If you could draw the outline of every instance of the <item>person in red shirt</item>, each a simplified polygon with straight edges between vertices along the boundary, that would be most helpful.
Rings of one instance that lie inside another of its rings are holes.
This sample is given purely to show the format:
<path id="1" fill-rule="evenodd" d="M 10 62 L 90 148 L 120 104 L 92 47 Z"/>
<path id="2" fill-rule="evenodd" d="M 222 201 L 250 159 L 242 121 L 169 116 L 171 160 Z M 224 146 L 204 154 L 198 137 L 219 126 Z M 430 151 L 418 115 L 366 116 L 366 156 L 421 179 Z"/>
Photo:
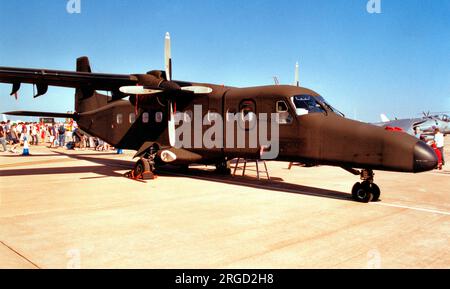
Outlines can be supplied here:
<path id="1" fill-rule="evenodd" d="M 443 163 L 442 160 L 442 155 L 440 150 L 438 149 L 436 144 L 435 141 L 432 141 L 431 146 L 435 152 L 438 158 L 438 167 L 436 167 L 440 170 L 442 170 Z"/>

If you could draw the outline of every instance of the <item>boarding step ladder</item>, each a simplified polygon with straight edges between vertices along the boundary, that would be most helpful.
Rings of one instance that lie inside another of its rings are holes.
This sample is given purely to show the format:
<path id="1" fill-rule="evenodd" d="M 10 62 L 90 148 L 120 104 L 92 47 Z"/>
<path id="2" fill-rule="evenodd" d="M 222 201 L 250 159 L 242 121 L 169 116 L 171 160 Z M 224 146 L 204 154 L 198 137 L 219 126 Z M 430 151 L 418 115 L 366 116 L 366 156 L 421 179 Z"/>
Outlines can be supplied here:
<path id="1" fill-rule="evenodd" d="M 233 174 L 234 177 L 236 174 L 237 170 L 242 170 L 242 176 L 245 176 L 246 170 L 255 171 L 256 171 L 257 175 L 257 179 L 260 180 L 260 173 L 265 173 L 268 181 L 270 178 L 266 163 L 264 160 L 257 159 L 253 159 L 237 158 L 235 164 Z M 256 168 L 256 170 L 251 169 L 247 169 L 249 168 L 248 163 L 249 163 L 254 161 L 255 165 L 253 168 Z M 264 170 L 260 170 L 260 163 L 262 163 L 264 167 Z"/>
<path id="2" fill-rule="evenodd" d="M 290 162 L 288 168 L 290 170 L 291 170 L 293 166 L 298 166 L 300 167 L 305 166 L 301 163 L 297 162 Z"/>

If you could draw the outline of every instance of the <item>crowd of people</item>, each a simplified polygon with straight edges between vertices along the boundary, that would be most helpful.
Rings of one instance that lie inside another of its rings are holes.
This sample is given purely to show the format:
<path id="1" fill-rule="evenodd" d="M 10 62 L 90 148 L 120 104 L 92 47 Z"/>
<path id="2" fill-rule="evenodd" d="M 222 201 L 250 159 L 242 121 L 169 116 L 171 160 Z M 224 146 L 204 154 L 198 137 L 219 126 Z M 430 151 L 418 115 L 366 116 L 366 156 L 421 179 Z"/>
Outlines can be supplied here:
<path id="1" fill-rule="evenodd" d="M 17 153 L 19 146 L 23 146 L 26 144 L 32 146 L 36 146 L 40 144 L 47 145 L 51 148 L 65 147 L 69 149 L 92 149 L 104 151 L 108 151 L 113 149 L 112 147 L 101 139 L 89 136 L 79 130 L 75 122 L 59 123 L 50 123 L 50 124 L 31 122 L 12 123 L 9 119 L 7 122 L 0 122 L 0 151 L 6 152 Z"/>

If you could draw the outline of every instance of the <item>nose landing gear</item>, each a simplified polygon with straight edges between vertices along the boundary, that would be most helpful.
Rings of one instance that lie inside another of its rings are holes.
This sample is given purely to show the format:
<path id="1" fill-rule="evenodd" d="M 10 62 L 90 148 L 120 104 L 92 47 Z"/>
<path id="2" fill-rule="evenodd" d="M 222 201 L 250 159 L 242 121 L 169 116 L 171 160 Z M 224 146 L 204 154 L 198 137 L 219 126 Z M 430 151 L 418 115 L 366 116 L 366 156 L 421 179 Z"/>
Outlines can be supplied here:
<path id="1" fill-rule="evenodd" d="M 379 187 L 374 183 L 374 174 L 372 170 L 368 169 L 364 169 L 360 171 L 360 175 L 362 182 L 358 182 L 353 186 L 352 191 L 352 196 L 354 200 L 359 202 L 366 203 L 373 201 L 374 202 L 379 201 L 380 196 L 381 192 Z"/>

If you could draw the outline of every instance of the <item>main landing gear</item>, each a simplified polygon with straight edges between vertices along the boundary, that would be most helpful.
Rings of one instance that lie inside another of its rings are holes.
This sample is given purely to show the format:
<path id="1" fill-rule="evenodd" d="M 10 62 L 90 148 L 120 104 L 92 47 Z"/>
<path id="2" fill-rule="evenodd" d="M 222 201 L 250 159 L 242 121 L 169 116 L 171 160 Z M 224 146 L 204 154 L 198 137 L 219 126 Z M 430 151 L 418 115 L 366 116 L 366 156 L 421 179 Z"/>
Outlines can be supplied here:
<path id="1" fill-rule="evenodd" d="M 221 175 L 231 175 L 230 161 L 229 161 L 225 159 L 225 160 L 218 161 L 215 165 L 216 167 L 216 172 Z"/>
<path id="2" fill-rule="evenodd" d="M 353 186 L 352 191 L 352 196 L 355 201 L 364 203 L 373 202 L 379 201 L 380 195 L 381 194 L 380 189 L 374 182 L 374 174 L 372 170 L 368 169 L 363 169 L 360 173 L 360 175 L 362 182 L 358 182 Z"/>
<path id="3" fill-rule="evenodd" d="M 132 171 L 126 173 L 125 176 L 128 178 L 136 180 L 152 180 L 156 178 L 155 171 L 155 160 L 156 152 L 152 150 L 150 150 L 150 152 L 146 154 L 137 161 Z"/>

